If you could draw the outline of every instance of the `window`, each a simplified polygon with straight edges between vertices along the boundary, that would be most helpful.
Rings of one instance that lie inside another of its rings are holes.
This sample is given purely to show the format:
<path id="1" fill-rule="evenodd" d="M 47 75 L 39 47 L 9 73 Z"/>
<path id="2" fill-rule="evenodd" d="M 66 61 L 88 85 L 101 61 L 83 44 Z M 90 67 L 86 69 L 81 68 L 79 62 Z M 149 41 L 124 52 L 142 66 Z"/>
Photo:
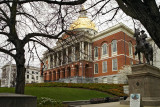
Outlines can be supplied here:
<path id="1" fill-rule="evenodd" d="M 50 55 L 50 68 L 53 68 L 53 55 Z"/>
<path id="2" fill-rule="evenodd" d="M 32 71 L 32 74 L 34 74 L 34 71 Z"/>
<path id="3" fill-rule="evenodd" d="M 107 83 L 107 77 L 103 77 L 102 80 L 103 83 Z"/>
<path id="4" fill-rule="evenodd" d="M 94 71 L 96 75 L 98 72 L 98 64 L 96 63 L 94 67 Z"/>
<path id="5" fill-rule="evenodd" d="M 34 79 L 34 76 L 32 76 L 32 79 Z"/>
<path id="6" fill-rule="evenodd" d="M 29 75 L 27 75 L 27 79 L 29 79 Z"/>
<path id="7" fill-rule="evenodd" d="M 36 76 L 36 80 L 38 80 L 38 76 Z"/>
<path id="8" fill-rule="evenodd" d="M 117 54 L 117 40 L 113 40 L 111 46 L 112 44 L 111 48 L 112 46 L 112 54 Z"/>
<path id="9" fill-rule="evenodd" d="M 131 41 L 129 44 L 129 55 L 132 56 L 133 56 L 132 45 Z"/>
<path id="10" fill-rule="evenodd" d="M 107 44 L 106 43 L 102 45 L 102 56 L 107 55 Z"/>
<path id="11" fill-rule="evenodd" d="M 38 74 L 38 72 L 35 73 Z"/>
<path id="12" fill-rule="evenodd" d="M 28 73 L 29 73 L 28 69 L 27 72 Z"/>
<path id="13" fill-rule="evenodd" d="M 113 71 L 117 71 L 117 59 L 112 59 L 112 69 Z"/>
<path id="14" fill-rule="evenodd" d="M 95 46 L 94 53 L 95 58 L 98 57 L 98 47 L 96 47 Z"/>
<path id="15" fill-rule="evenodd" d="M 104 61 L 102 65 L 102 67 L 103 73 L 107 72 L 107 61 Z"/>

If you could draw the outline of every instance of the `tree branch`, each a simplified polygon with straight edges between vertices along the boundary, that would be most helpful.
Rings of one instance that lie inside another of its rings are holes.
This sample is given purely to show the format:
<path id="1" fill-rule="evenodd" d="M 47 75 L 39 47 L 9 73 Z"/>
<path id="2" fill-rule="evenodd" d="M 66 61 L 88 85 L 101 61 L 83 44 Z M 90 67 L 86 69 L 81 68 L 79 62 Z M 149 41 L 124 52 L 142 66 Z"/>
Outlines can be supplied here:
<path id="1" fill-rule="evenodd" d="M 121 9 L 128 15 L 135 19 L 136 19 L 138 18 L 134 15 L 136 14 L 131 13 L 135 10 L 131 10 L 131 8 L 129 8 L 128 9 L 127 4 L 124 3 L 123 0 L 116 0 L 116 1 Z"/>
<path id="2" fill-rule="evenodd" d="M 52 39 L 58 39 L 58 38 L 61 34 L 65 32 L 66 31 L 62 31 L 56 35 L 52 35 L 41 33 L 31 33 L 27 34 L 23 40 L 25 43 L 25 45 L 28 41 L 29 43 L 30 38 L 38 36 L 45 37 Z"/>
<path id="3" fill-rule="evenodd" d="M 0 4 L 13 2 L 17 2 L 18 4 L 22 4 L 32 2 L 36 2 L 41 1 L 51 4 L 65 5 L 77 5 L 82 4 L 86 1 L 88 0 L 78 0 L 65 2 L 61 2 L 64 0 L 59 1 L 55 0 L 28 0 L 18 1 L 8 0 L 6 1 L 0 1 Z"/>
<path id="4" fill-rule="evenodd" d="M 32 39 L 29 40 L 35 42 L 36 42 L 45 47 L 50 51 L 52 50 L 52 49 L 43 43 L 43 42 Z"/>
<path id="5" fill-rule="evenodd" d="M 5 49 L 1 48 L 0 47 L 0 52 L 2 52 L 9 55 L 13 57 L 14 57 L 16 56 L 9 51 Z"/>

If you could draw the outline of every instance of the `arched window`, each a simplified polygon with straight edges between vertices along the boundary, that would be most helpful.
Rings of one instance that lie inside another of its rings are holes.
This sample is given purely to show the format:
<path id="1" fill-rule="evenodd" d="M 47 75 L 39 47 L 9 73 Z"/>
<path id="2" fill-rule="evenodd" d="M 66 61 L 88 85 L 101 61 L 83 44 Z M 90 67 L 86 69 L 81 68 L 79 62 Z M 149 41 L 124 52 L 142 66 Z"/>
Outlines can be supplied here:
<path id="1" fill-rule="evenodd" d="M 105 42 L 102 46 L 102 57 L 107 55 L 108 54 L 107 49 L 107 44 Z"/>
<path id="2" fill-rule="evenodd" d="M 96 59 L 98 56 L 98 47 L 95 47 L 94 50 L 94 55 Z"/>
<path id="3" fill-rule="evenodd" d="M 107 82 L 107 77 L 103 77 L 102 80 L 103 83 L 107 83 L 108 81 Z"/>
<path id="4" fill-rule="evenodd" d="M 113 78 L 113 84 L 118 84 L 118 79 L 115 75 Z"/>
<path id="5" fill-rule="evenodd" d="M 117 54 L 117 40 L 113 40 L 111 45 L 112 49 L 112 55 Z"/>
<path id="6" fill-rule="evenodd" d="M 133 43 L 129 42 L 129 55 L 132 56 L 133 56 L 133 53 L 132 44 Z"/>

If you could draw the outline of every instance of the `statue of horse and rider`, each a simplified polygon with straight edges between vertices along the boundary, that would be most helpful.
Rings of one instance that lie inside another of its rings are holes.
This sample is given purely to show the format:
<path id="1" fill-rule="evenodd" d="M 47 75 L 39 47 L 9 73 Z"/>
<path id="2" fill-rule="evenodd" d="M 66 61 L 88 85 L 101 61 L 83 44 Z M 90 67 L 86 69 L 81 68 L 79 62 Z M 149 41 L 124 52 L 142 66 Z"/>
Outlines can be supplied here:
<path id="1" fill-rule="evenodd" d="M 146 32 L 144 30 L 140 31 L 138 30 L 140 29 L 135 29 L 134 37 L 136 37 L 136 48 L 135 55 L 137 55 L 138 53 L 139 65 L 141 62 L 141 54 L 140 53 L 144 54 L 145 58 L 146 58 L 147 64 L 151 65 L 150 64 L 151 60 L 152 62 L 152 66 L 153 64 L 153 49 L 151 45 L 146 41 L 147 35 L 143 32 Z"/>

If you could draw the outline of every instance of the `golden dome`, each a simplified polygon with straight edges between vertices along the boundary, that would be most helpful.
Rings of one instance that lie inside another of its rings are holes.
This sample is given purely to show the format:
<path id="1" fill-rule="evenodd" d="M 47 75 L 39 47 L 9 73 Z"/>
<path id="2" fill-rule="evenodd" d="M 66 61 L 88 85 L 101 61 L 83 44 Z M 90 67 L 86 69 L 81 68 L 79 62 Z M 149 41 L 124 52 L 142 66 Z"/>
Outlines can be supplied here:
<path id="1" fill-rule="evenodd" d="M 71 24 L 69 30 L 71 30 L 79 28 L 89 28 L 97 31 L 97 27 L 96 29 L 95 25 L 89 18 L 85 17 L 79 17 L 78 19 Z"/>
<path id="2" fill-rule="evenodd" d="M 97 31 L 97 27 L 96 29 L 95 25 L 86 15 L 87 12 L 85 10 L 83 6 L 82 7 L 80 11 L 80 15 L 78 19 L 71 24 L 69 30 L 71 30 L 79 28 L 87 28 L 92 29 Z"/>

